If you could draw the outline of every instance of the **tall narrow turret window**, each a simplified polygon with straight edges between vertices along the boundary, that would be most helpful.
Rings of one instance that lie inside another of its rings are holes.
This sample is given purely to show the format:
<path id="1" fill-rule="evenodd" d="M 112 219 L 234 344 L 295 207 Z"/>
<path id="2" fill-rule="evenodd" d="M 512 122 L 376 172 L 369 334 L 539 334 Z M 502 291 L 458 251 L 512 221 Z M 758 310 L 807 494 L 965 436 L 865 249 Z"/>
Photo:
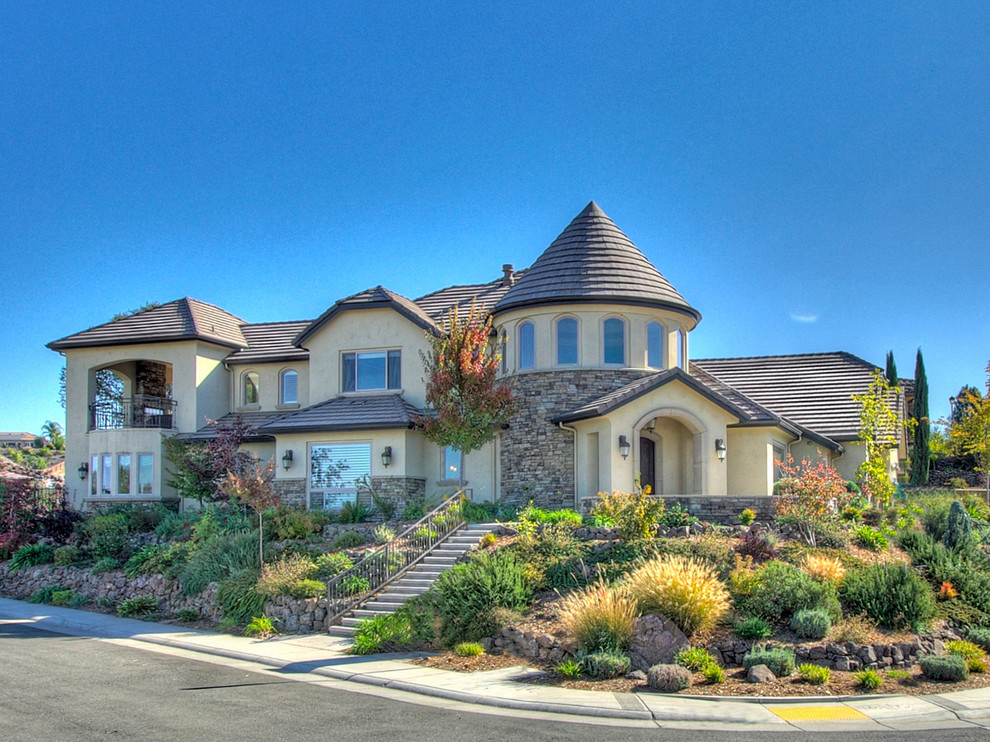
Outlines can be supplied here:
<path id="1" fill-rule="evenodd" d="M 578 321 L 573 318 L 561 318 L 556 324 L 557 365 L 578 364 Z"/>
<path id="2" fill-rule="evenodd" d="M 625 364 L 625 324 L 623 320 L 616 318 L 609 318 L 604 321 L 603 326 L 604 363 L 609 364 Z"/>
<path id="3" fill-rule="evenodd" d="M 518 369 L 527 369 L 535 366 L 535 329 L 532 322 L 525 322 L 519 326 L 519 350 Z"/>
<path id="4" fill-rule="evenodd" d="M 663 353 L 663 328 L 658 322 L 649 322 L 647 325 L 647 365 L 652 368 L 664 368 Z"/>

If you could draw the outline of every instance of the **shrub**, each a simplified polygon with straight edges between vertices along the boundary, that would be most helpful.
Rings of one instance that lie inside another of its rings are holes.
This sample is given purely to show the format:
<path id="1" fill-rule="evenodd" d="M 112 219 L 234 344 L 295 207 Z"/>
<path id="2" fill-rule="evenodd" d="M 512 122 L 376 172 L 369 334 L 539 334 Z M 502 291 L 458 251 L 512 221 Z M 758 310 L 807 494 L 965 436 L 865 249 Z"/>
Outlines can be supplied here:
<path id="1" fill-rule="evenodd" d="M 27 544 L 18 548 L 11 558 L 9 565 L 9 572 L 12 574 L 24 569 L 42 564 L 51 563 L 54 559 L 55 548 L 45 544 L 36 543 L 34 544 Z"/>
<path id="2" fill-rule="evenodd" d="M 756 617 L 748 617 L 737 623 L 734 629 L 735 633 L 741 638 L 746 639 L 759 639 L 768 638 L 772 636 L 774 632 L 773 626 L 762 618 Z"/>
<path id="3" fill-rule="evenodd" d="M 862 518 L 864 509 L 851 505 L 842 509 L 840 518 L 844 521 L 849 522 L 857 522 Z"/>
<path id="4" fill-rule="evenodd" d="M 339 552 L 329 552 L 318 556 L 315 560 L 315 570 L 314 577 L 326 581 L 335 576 L 349 569 L 354 566 L 353 561 L 346 554 Z"/>
<path id="5" fill-rule="evenodd" d="M 300 554 L 284 554 L 274 562 L 264 564 L 261 569 L 257 587 L 258 592 L 270 597 L 289 594 L 290 587 L 312 575 L 316 568 L 312 561 Z"/>
<path id="6" fill-rule="evenodd" d="M 715 663 L 713 663 L 702 668 L 701 672 L 705 678 L 707 683 L 712 684 L 719 684 L 725 681 L 725 673 L 722 667 Z"/>
<path id="7" fill-rule="evenodd" d="M 454 650 L 456 655 L 460 657 L 469 657 L 484 654 L 484 649 L 482 645 L 476 642 L 462 642 L 456 646 Z"/>
<path id="8" fill-rule="evenodd" d="M 956 655 L 929 655 L 919 658 L 919 664 L 924 675 L 930 679 L 957 682 L 969 679 L 969 670 L 966 662 L 963 658 Z"/>
<path id="9" fill-rule="evenodd" d="M 97 575 L 118 569 L 121 565 L 119 561 L 112 557 L 104 557 L 97 560 L 92 566 L 90 570 L 93 575 Z"/>
<path id="10" fill-rule="evenodd" d="M 408 616 L 401 611 L 396 613 L 383 615 L 361 621 L 356 629 L 351 653 L 361 655 L 397 650 L 407 647 L 412 641 L 412 628 Z"/>
<path id="11" fill-rule="evenodd" d="M 570 678 L 578 678 L 582 673 L 582 668 L 579 663 L 572 659 L 569 659 L 557 665 L 554 669 L 557 674 Z"/>
<path id="12" fill-rule="evenodd" d="M 747 670 L 754 666 L 762 664 L 767 666 L 776 677 L 780 678 L 790 676 L 795 671 L 795 655 L 793 650 L 778 648 L 771 649 L 764 646 L 754 646 L 744 655 L 743 665 Z"/>
<path id="13" fill-rule="evenodd" d="M 850 641 L 857 644 L 866 644 L 872 642 L 872 637 L 877 628 L 875 621 L 861 614 L 847 616 L 834 630 L 833 639 L 838 642 L 845 642 Z"/>
<path id="14" fill-rule="evenodd" d="M 231 625 L 239 625 L 247 623 L 253 616 L 261 614 L 267 601 L 267 597 L 257 591 L 256 586 L 259 576 L 259 571 L 255 568 L 246 568 L 221 581 L 217 587 L 216 604 L 225 620 L 229 621 Z"/>
<path id="15" fill-rule="evenodd" d="M 156 612 L 159 608 L 159 603 L 158 599 L 152 596 L 136 596 L 126 599 L 119 604 L 117 608 L 117 615 L 121 617 L 136 617 L 145 616 Z"/>
<path id="16" fill-rule="evenodd" d="M 719 580 L 713 568 L 693 559 L 676 556 L 661 555 L 648 561 L 631 573 L 628 578 L 629 593 L 642 613 L 657 613 L 671 619 L 688 637 L 698 630 L 712 626 L 729 608 L 729 594 L 723 583 Z"/>
<path id="17" fill-rule="evenodd" d="M 355 531 L 347 531 L 338 535 L 332 543 L 332 548 L 337 551 L 345 549 L 350 549 L 362 546 L 366 543 L 363 535 Z"/>
<path id="18" fill-rule="evenodd" d="M 985 654 L 983 649 L 976 644 L 965 640 L 948 641 L 945 645 L 945 650 L 947 654 L 961 657 L 965 660 L 976 659 L 982 658 Z"/>
<path id="19" fill-rule="evenodd" d="M 135 578 L 141 574 L 146 574 L 160 563 L 160 559 L 169 548 L 163 545 L 149 545 L 135 552 L 126 562 L 124 566 L 125 572 L 129 578 Z"/>
<path id="20" fill-rule="evenodd" d="M 517 518 L 521 521 L 528 521 L 534 524 L 562 524 L 569 525 L 576 528 L 581 526 L 583 522 L 582 516 L 573 510 L 569 509 L 548 510 L 536 507 L 531 502 L 527 507 L 517 513 Z"/>
<path id="21" fill-rule="evenodd" d="M 373 536 L 374 542 L 379 545 L 383 545 L 395 539 L 397 535 L 395 529 L 383 524 L 381 524 L 374 529 Z"/>
<path id="22" fill-rule="evenodd" d="M 360 503 L 353 503 L 347 502 L 341 507 L 337 514 L 337 519 L 339 523 L 360 523 L 369 520 L 373 513 L 373 509 Z"/>
<path id="23" fill-rule="evenodd" d="M 873 669 L 865 670 L 853 673 L 853 677 L 857 680 L 858 684 L 865 690 L 869 692 L 875 691 L 881 687 L 883 679 L 879 672 Z"/>
<path id="24" fill-rule="evenodd" d="M 499 628 L 493 609 L 502 608 L 520 611 L 526 608 L 532 596 L 533 586 L 526 574 L 526 565 L 510 551 L 499 551 L 492 554 L 478 552 L 469 563 L 458 565 L 441 574 L 434 584 L 440 623 L 441 640 L 448 647 L 463 641 L 473 641 L 489 636 Z"/>
<path id="25" fill-rule="evenodd" d="M 352 596 L 367 592 L 371 589 L 371 584 L 368 578 L 355 574 L 346 577 L 340 584 L 342 592 L 346 595 Z"/>
<path id="26" fill-rule="evenodd" d="M 598 651 L 585 654 L 579 654 L 581 664 L 585 673 L 595 678 L 608 679 L 618 677 L 629 672 L 631 666 L 630 659 L 627 655 L 614 651 Z"/>
<path id="27" fill-rule="evenodd" d="M 794 614 L 791 620 L 791 628 L 799 637 L 816 640 L 824 638 L 831 628 L 831 620 L 827 612 L 819 609 L 802 609 Z"/>
<path id="28" fill-rule="evenodd" d="M 972 673 L 985 673 L 987 670 L 987 661 L 986 657 L 974 657 L 966 660 L 968 670 Z"/>
<path id="29" fill-rule="evenodd" d="M 290 596 L 296 599 L 302 599 L 318 597 L 324 594 L 326 590 L 326 584 L 320 581 L 311 579 L 301 579 L 289 585 L 286 591 Z"/>
<path id="30" fill-rule="evenodd" d="M 914 570 L 903 564 L 876 564 L 851 573 L 846 578 L 841 589 L 842 598 L 852 613 L 863 613 L 885 628 L 898 629 L 909 627 L 915 630 L 922 630 L 936 614 L 935 600 L 930 588 Z"/>
<path id="31" fill-rule="evenodd" d="M 632 639 L 636 624 L 636 604 L 623 593 L 612 589 L 602 581 L 586 588 L 572 592 L 560 602 L 560 619 L 565 630 L 577 640 L 579 648 L 589 652 L 613 650 L 620 651 L 627 649 Z"/>
<path id="32" fill-rule="evenodd" d="M 496 544 L 498 539 L 495 533 L 490 532 L 484 534 L 479 541 L 479 546 L 482 548 L 488 548 Z"/>
<path id="33" fill-rule="evenodd" d="M 42 587 L 33 593 L 28 600 L 29 603 L 48 604 L 52 602 L 52 596 L 57 593 L 65 591 L 67 589 L 60 585 L 54 584 Z"/>
<path id="34" fill-rule="evenodd" d="M 823 533 L 835 518 L 835 509 L 840 510 L 851 502 L 852 496 L 848 491 L 843 480 L 833 468 L 823 461 L 812 462 L 805 459 L 797 466 L 789 453 L 786 461 L 778 462 L 783 478 L 774 483 L 774 491 L 779 497 L 776 503 L 777 522 L 792 524 L 796 526 L 803 540 L 811 546 L 818 546 Z"/>
<path id="35" fill-rule="evenodd" d="M 788 618 L 799 610 L 820 608 L 828 612 L 830 616 L 838 618 L 841 614 L 834 586 L 829 583 L 819 583 L 793 565 L 777 561 L 768 563 L 755 572 L 745 584 L 738 579 L 733 582 L 734 600 L 736 608 L 743 614 L 760 617 L 769 622 L 774 623 Z"/>
<path id="36" fill-rule="evenodd" d="M 56 508 L 42 515 L 39 521 L 40 527 L 39 537 L 48 542 L 61 545 L 66 544 L 73 535 L 78 524 L 82 522 L 84 518 L 82 514 L 67 507 L 64 503 L 60 503 Z"/>
<path id="37" fill-rule="evenodd" d="M 647 539 L 652 537 L 664 513 L 664 503 L 661 499 L 652 497 L 644 492 L 628 493 L 614 491 L 610 493 L 599 493 L 600 498 L 592 510 L 592 515 L 612 520 L 618 530 L 620 538 L 627 540 Z"/>
<path id="38" fill-rule="evenodd" d="M 265 537 L 276 540 L 304 539 L 311 534 L 319 531 L 320 527 L 317 521 L 309 511 L 283 505 L 276 508 L 264 510 L 262 514 Z"/>
<path id="39" fill-rule="evenodd" d="M 97 558 L 109 557 L 120 558 L 127 553 L 130 541 L 128 517 L 122 512 L 111 513 L 94 515 L 82 523 L 82 531 L 89 544 L 89 550 Z"/>
<path id="40" fill-rule="evenodd" d="M 943 538 L 943 543 L 950 549 L 966 545 L 973 537 L 973 521 L 961 502 L 955 501 L 951 504 L 948 514 L 946 528 Z"/>
<path id="41" fill-rule="evenodd" d="M 807 554 L 802 563 L 803 570 L 816 581 L 837 584 L 841 582 L 846 573 L 846 569 L 838 559 L 820 554 Z"/>
<path id="42" fill-rule="evenodd" d="M 968 636 L 968 640 L 982 648 L 985 651 L 990 651 L 990 628 L 979 627 L 970 629 Z"/>
<path id="43" fill-rule="evenodd" d="M 768 534 L 747 532 L 742 534 L 734 551 L 741 556 L 750 556 L 757 561 L 767 561 L 776 557 L 775 544 L 773 538 Z"/>
<path id="44" fill-rule="evenodd" d="M 75 591 L 71 589 L 64 589 L 52 593 L 51 600 L 52 605 L 57 606 L 64 606 L 69 605 L 71 601 L 77 597 L 77 595 Z"/>
<path id="45" fill-rule="evenodd" d="M 739 523 L 746 526 L 751 525 L 755 521 L 757 514 L 755 510 L 748 508 L 744 508 L 739 515 Z"/>
<path id="46" fill-rule="evenodd" d="M 68 566 L 80 559 L 80 549 L 72 545 L 67 545 L 56 548 L 53 555 L 53 560 L 56 566 Z"/>
<path id="47" fill-rule="evenodd" d="M 717 665 L 715 658 L 705 649 L 701 647 L 687 647 L 678 651 L 674 659 L 675 663 L 684 667 L 693 672 L 702 672 L 706 668 L 712 665 Z"/>
<path id="48" fill-rule="evenodd" d="M 691 526 L 698 522 L 698 518 L 682 508 L 679 503 L 675 503 L 670 508 L 666 508 L 664 512 L 660 517 L 659 524 L 670 528 L 677 528 L 685 526 Z"/>
<path id="49" fill-rule="evenodd" d="M 175 618 L 180 621 L 189 623 L 198 621 L 201 617 L 200 611 L 196 609 L 186 608 L 187 609 L 182 609 L 177 612 Z"/>
<path id="50" fill-rule="evenodd" d="M 211 582 L 219 582 L 245 569 L 259 569 L 258 536 L 256 531 L 218 535 L 208 540 L 194 553 L 182 569 L 179 578 L 184 594 L 188 596 L 198 594 Z"/>
<path id="51" fill-rule="evenodd" d="M 829 668 L 810 663 L 806 663 L 799 666 L 798 670 L 800 677 L 803 682 L 819 685 L 825 685 L 829 680 L 830 676 L 830 672 Z"/>
<path id="52" fill-rule="evenodd" d="M 911 677 L 911 673 L 909 671 L 898 669 L 890 669 L 886 671 L 886 676 L 891 679 L 902 680 L 907 680 Z"/>
<path id="53" fill-rule="evenodd" d="M 277 633 L 273 619 L 263 614 L 262 615 L 253 617 L 247 624 L 243 632 L 245 636 L 265 639 Z"/>
<path id="54" fill-rule="evenodd" d="M 650 667 L 647 673 L 647 681 L 650 688 L 665 693 L 674 693 L 688 688 L 691 683 L 691 672 L 682 666 L 669 664 L 659 664 Z"/>
<path id="55" fill-rule="evenodd" d="M 855 530 L 858 543 L 865 548 L 879 552 L 887 548 L 889 544 L 887 539 L 884 534 L 868 525 L 862 525 Z"/>

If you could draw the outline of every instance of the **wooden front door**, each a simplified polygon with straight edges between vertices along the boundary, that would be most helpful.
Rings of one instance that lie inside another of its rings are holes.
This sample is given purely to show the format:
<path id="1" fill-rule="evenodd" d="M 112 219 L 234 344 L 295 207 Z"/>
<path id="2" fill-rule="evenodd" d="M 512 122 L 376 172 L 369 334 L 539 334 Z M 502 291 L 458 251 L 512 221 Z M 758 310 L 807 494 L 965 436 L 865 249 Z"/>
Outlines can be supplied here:
<path id="1" fill-rule="evenodd" d="M 640 485 L 645 489 L 648 484 L 653 492 L 657 492 L 656 481 L 656 468 L 655 441 L 645 437 L 640 437 L 640 449 L 639 453 L 640 473 Z"/>

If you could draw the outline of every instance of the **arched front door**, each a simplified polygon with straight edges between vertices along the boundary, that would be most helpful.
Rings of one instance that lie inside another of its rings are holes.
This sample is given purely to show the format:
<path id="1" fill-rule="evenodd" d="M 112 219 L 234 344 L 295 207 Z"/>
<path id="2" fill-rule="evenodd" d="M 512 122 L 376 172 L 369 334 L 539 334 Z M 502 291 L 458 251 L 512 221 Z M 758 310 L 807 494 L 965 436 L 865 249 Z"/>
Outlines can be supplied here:
<path id="1" fill-rule="evenodd" d="M 640 471 L 640 486 L 645 489 L 648 485 L 652 492 L 657 492 L 656 479 L 656 466 L 655 445 L 654 441 L 644 436 L 640 436 L 640 449 L 639 453 Z"/>

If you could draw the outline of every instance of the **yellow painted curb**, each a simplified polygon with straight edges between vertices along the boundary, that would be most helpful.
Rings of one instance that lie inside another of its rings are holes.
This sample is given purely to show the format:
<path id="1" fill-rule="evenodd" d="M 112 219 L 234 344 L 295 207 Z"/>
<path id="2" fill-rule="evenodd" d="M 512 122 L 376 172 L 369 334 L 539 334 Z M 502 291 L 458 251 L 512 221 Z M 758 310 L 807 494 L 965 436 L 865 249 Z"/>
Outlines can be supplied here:
<path id="1" fill-rule="evenodd" d="M 857 710 L 847 706 L 839 705 L 805 706 L 791 705 L 783 706 L 766 706 L 767 709 L 785 721 L 855 721 L 868 720 L 869 717 Z"/>

